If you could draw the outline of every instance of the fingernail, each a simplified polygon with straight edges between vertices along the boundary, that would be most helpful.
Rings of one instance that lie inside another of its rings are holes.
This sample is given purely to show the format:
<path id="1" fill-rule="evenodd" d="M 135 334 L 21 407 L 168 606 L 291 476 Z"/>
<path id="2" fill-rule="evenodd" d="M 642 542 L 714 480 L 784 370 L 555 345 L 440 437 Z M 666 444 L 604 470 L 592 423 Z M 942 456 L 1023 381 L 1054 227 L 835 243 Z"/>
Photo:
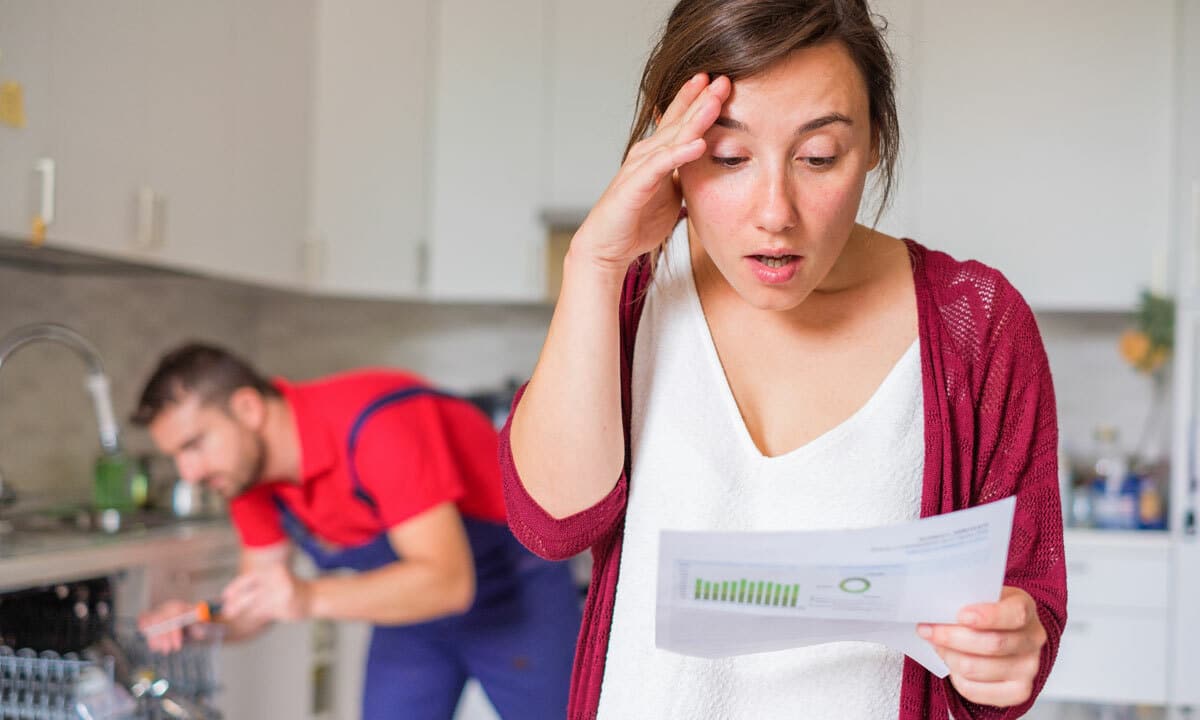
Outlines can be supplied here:
<path id="1" fill-rule="evenodd" d="M 933 635 L 933 630 L 931 626 L 923 624 L 917 626 L 917 632 L 920 637 L 924 639 L 928 639 Z"/>
<path id="2" fill-rule="evenodd" d="M 973 625 L 979 622 L 979 615 L 973 612 L 964 613 L 961 617 L 960 622 L 965 625 Z"/>

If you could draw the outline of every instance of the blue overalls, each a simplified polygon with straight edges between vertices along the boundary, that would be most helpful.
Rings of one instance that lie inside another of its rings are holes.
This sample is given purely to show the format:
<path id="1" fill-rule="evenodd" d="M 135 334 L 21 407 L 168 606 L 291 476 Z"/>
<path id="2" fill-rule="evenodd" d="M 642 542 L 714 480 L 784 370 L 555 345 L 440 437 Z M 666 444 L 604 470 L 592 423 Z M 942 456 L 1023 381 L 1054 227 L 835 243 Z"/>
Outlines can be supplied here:
<path id="1" fill-rule="evenodd" d="M 503 719 L 508 720 L 554 720 L 565 717 L 571 668 L 581 617 L 580 605 L 567 565 L 540 560 L 517 542 L 505 525 L 462 517 L 473 555 L 477 584 L 473 606 L 464 614 L 409 625 L 375 626 L 368 653 L 362 712 L 363 720 L 405 719 L 424 720 L 449 720 L 453 715 L 467 677 L 476 678 Z M 276 498 L 285 531 L 322 571 L 338 569 L 371 570 L 399 560 L 384 530 L 370 542 L 352 547 L 335 547 L 316 537 L 280 499 Z M 420 386 L 389 393 L 373 401 L 357 416 L 347 440 L 350 474 L 357 499 L 376 509 L 375 503 L 359 479 L 354 460 L 359 431 L 376 411 L 419 395 L 446 395 Z"/>

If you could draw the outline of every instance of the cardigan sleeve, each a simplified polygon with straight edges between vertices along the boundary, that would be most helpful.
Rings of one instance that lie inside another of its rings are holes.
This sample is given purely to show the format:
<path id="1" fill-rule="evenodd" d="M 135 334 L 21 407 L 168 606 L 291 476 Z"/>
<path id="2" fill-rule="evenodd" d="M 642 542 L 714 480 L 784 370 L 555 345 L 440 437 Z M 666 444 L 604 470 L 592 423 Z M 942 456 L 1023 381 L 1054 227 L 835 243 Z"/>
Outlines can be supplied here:
<path id="1" fill-rule="evenodd" d="M 994 320 L 990 357 L 984 357 L 976 398 L 978 441 L 971 504 L 980 504 L 1015 495 L 1017 502 L 1004 584 L 1021 588 L 1035 600 L 1039 618 L 1047 636 L 1030 699 L 1018 707 L 998 708 L 973 704 L 964 699 L 944 680 L 949 712 L 958 720 L 974 719 L 1003 720 L 1020 717 L 1032 706 L 1052 667 L 1066 620 L 1067 593 L 1057 461 L 1058 435 L 1055 400 L 1049 365 L 1033 313 L 1015 290 L 1003 282 L 1007 302 L 997 303 L 1005 309 Z"/>
<path id="2" fill-rule="evenodd" d="M 633 263 L 624 282 L 619 310 L 621 353 L 621 382 L 623 429 L 625 440 L 624 468 L 613 489 L 594 505 L 568 517 L 555 519 L 528 492 L 515 465 L 511 445 L 512 411 L 500 434 L 499 453 L 504 495 L 510 528 L 516 538 L 537 555 L 552 560 L 566 559 L 596 544 L 600 539 L 617 530 L 624 516 L 626 506 L 630 455 L 630 391 L 634 341 L 652 270 L 648 257 L 644 256 Z M 523 386 L 514 399 L 513 412 L 519 403 L 525 391 Z"/>

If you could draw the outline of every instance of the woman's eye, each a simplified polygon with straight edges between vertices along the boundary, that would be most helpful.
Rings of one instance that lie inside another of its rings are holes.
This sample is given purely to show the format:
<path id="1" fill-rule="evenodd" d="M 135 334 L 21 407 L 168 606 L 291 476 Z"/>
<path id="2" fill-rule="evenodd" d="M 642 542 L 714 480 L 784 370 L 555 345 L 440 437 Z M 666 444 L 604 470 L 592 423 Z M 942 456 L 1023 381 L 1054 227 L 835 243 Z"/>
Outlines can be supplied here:
<path id="1" fill-rule="evenodd" d="M 723 167 L 732 168 L 737 167 L 745 162 L 748 159 L 744 157 L 723 157 L 713 156 L 712 161 L 716 164 Z"/>
<path id="2" fill-rule="evenodd" d="M 805 164 L 814 169 L 824 169 L 833 165 L 836 159 L 836 156 L 828 156 L 826 157 L 806 157 L 801 159 Z"/>

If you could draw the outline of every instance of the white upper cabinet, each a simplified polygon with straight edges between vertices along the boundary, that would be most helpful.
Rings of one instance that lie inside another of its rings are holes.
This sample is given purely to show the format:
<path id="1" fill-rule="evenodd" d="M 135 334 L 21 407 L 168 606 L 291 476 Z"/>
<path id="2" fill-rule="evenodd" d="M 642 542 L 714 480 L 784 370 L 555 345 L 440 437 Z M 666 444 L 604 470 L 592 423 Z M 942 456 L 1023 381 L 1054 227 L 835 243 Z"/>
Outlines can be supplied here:
<path id="1" fill-rule="evenodd" d="M 308 186 L 308 145 L 313 21 L 313 3 L 279 0 L 175 0 L 169 3 L 153 2 L 147 6 L 144 101 L 147 121 L 141 141 L 143 173 L 136 188 L 132 246 L 143 260 L 243 280 L 291 287 L 300 281 Z"/>
<path id="2" fill-rule="evenodd" d="M 307 237 L 310 194 L 314 42 L 315 0 L 229 0 L 232 7 L 232 66 L 225 79 L 228 128 L 235 153 L 223 153 L 221 178 L 230 188 L 227 235 L 213 238 L 203 262 L 207 268 L 227 267 L 233 275 L 277 285 L 298 286 L 302 281 L 302 246 Z"/>
<path id="3" fill-rule="evenodd" d="M 1023 0 L 999 3 L 965 3 L 960 0 L 924 0 L 920 4 L 913 74 L 919 103 L 907 120 L 914 125 L 912 163 L 903 182 L 917 184 L 916 238 L 929 246 L 988 263 L 1002 270 L 1036 310 L 1118 310 L 1132 308 L 1141 287 L 1166 284 L 1172 166 L 1174 3 L 1168 0 L 1125 3 L 1084 0 Z"/>
<path id="4" fill-rule="evenodd" d="M 53 8 L 47 3 L 24 0 L 0 0 L 0 92 L 7 92 L 5 117 L 14 123 L 0 122 L 0 236 L 12 239 L 29 239 L 33 218 L 42 213 L 41 183 L 37 170 L 38 160 L 50 157 L 53 116 L 51 109 L 50 84 L 50 31 Z"/>
<path id="5" fill-rule="evenodd" d="M 146 0 L 50 0 L 6 4 L 0 51 L 23 63 L 27 44 L 41 38 L 41 70 L 29 73 L 24 83 L 30 114 L 29 134 L 14 133 L 14 163 L 5 156 L 0 182 L 24 189 L 0 211 L 6 234 L 25 226 L 40 209 L 37 176 L 30 167 L 43 157 L 54 162 L 54 217 L 47 234 L 48 244 L 180 269 L 279 285 L 295 285 L 300 277 L 300 243 L 304 236 L 307 191 L 309 89 L 312 25 L 311 3 L 276 0 L 174 0 L 165 3 Z"/>
<path id="6" fill-rule="evenodd" d="M 150 7 L 154 4 L 145 0 L 111 0 L 103 3 L 86 0 L 52 0 L 24 5 L 48 4 L 52 9 L 50 63 L 53 118 L 51 152 L 55 165 L 56 216 L 48 231 L 49 242 L 57 246 L 128 257 L 135 254 L 134 236 L 138 219 L 138 191 L 147 181 L 147 140 L 150 120 L 148 91 Z"/>
<path id="7" fill-rule="evenodd" d="M 431 205 L 429 298 L 438 300 L 529 301 L 544 299 L 545 231 L 539 218 L 546 168 L 546 6 L 542 0 L 441 0 L 437 22 L 437 48 L 434 72 L 434 121 L 431 128 Z"/>
<path id="8" fill-rule="evenodd" d="M 230 90 L 237 66 L 233 61 L 233 3 L 228 0 L 173 0 L 167 3 L 151 2 L 145 7 L 143 62 L 144 84 L 136 89 L 146 121 L 137 148 L 142 152 L 141 172 L 132 186 L 119 188 L 138 204 L 131 246 L 149 258 L 189 268 L 223 268 L 232 276 L 245 272 L 235 242 L 247 240 L 231 222 L 230 211 L 233 197 L 234 119 L 238 114 L 232 107 Z"/>
<path id="9" fill-rule="evenodd" d="M 319 0 L 314 80 L 312 163 L 313 167 L 307 258 L 309 287 L 318 292 L 379 297 L 417 297 L 421 291 L 423 244 L 427 234 L 428 127 L 433 17 L 433 0 Z"/>
<path id="10" fill-rule="evenodd" d="M 581 2 L 577 0 L 551 0 L 548 69 L 549 138 L 548 179 L 544 203 L 548 208 L 586 212 L 599 198 L 619 168 L 634 117 L 642 69 L 675 0 L 616 0 L 604 3 Z"/>

